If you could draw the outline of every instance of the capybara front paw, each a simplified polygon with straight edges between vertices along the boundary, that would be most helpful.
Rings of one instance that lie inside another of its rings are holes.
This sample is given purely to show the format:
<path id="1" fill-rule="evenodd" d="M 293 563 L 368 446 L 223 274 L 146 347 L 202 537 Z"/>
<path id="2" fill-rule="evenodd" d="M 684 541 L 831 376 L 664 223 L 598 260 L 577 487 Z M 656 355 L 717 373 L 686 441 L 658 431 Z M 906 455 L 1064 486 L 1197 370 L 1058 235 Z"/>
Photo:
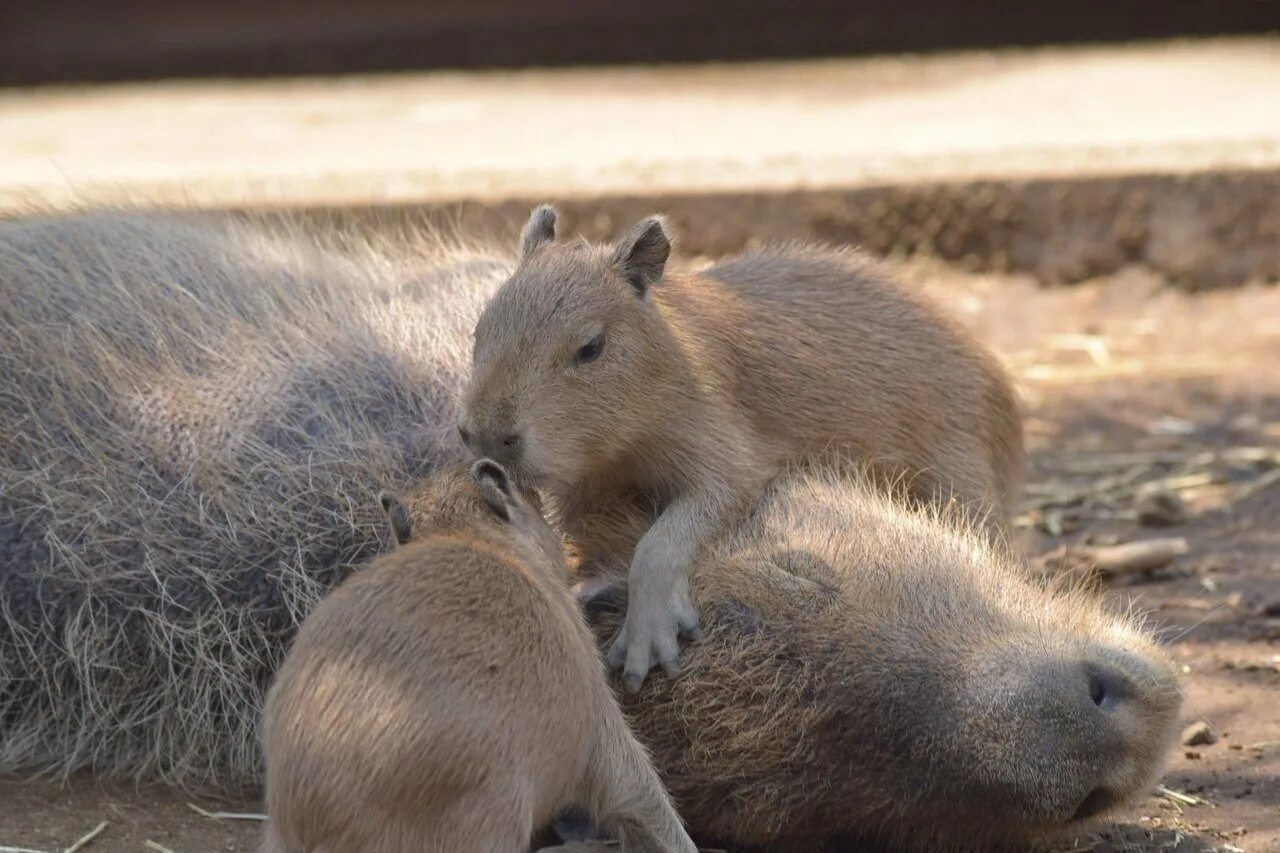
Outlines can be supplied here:
<path id="1" fill-rule="evenodd" d="M 638 692 L 651 668 L 660 665 L 668 676 L 674 679 L 679 673 L 679 639 L 682 635 L 696 639 L 700 637 L 699 617 L 687 593 L 681 591 L 672 595 L 670 601 L 650 603 L 637 598 L 630 603 L 623 626 L 608 652 L 608 662 L 613 669 L 623 669 L 623 681 L 627 692 Z"/>

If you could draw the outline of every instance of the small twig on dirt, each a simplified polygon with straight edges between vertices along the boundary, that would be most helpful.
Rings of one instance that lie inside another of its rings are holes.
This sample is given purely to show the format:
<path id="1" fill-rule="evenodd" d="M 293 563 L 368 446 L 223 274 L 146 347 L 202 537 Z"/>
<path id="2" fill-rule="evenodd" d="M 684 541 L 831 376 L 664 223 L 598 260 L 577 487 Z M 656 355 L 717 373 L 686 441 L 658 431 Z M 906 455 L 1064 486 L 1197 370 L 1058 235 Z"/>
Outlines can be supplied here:
<path id="1" fill-rule="evenodd" d="M 1207 359 L 1188 359 L 1184 361 L 1154 362 L 1143 362 L 1135 360 L 1113 362 L 1107 365 L 1077 365 L 1033 364 L 1019 371 L 1020 379 L 1049 384 L 1064 384 L 1098 382 L 1121 378 L 1140 376 L 1147 378 L 1190 378 L 1221 375 L 1236 369 L 1248 369 L 1244 362 L 1222 361 Z"/>
<path id="2" fill-rule="evenodd" d="M 89 832 L 79 838 L 70 846 L 64 849 L 63 853 L 75 853 L 89 844 L 103 832 L 108 825 L 108 821 L 103 820 Z"/>
<path id="3" fill-rule="evenodd" d="M 1260 752 L 1271 747 L 1280 747 L 1280 740 L 1271 740 L 1269 741 L 1262 741 L 1249 744 L 1245 747 L 1247 750 Z"/>
<path id="4" fill-rule="evenodd" d="M 1113 575 L 1137 573 L 1161 568 L 1189 551 L 1186 538 L 1175 537 L 1144 540 L 1109 546 L 1083 547 L 1084 546 L 1058 548 L 1040 557 L 1038 563 L 1045 568 L 1069 565 L 1073 558 L 1091 565 L 1098 571 Z"/>
<path id="5" fill-rule="evenodd" d="M 1156 786 L 1156 792 L 1166 798 L 1178 803 L 1191 806 L 1204 804 L 1208 801 L 1162 786 Z"/>
<path id="6" fill-rule="evenodd" d="M 1110 470 L 1137 466 L 1142 468 L 1175 464 L 1188 460 L 1194 455 L 1192 451 L 1165 451 L 1143 452 L 1064 454 L 1050 457 L 1051 463 L 1061 460 L 1057 465 L 1068 473 L 1075 474 L 1095 474 Z"/>
<path id="7" fill-rule="evenodd" d="M 1280 468 L 1275 468 L 1263 474 L 1255 480 L 1243 486 L 1234 498 L 1233 502 L 1241 501 L 1275 485 L 1280 482 Z"/>
<path id="8" fill-rule="evenodd" d="M 1214 484 L 1222 479 L 1218 476 L 1209 472 L 1198 472 L 1167 477 L 1145 482 L 1133 487 L 1132 492 L 1139 495 L 1165 491 L 1174 492 L 1197 488 Z"/>
<path id="9" fill-rule="evenodd" d="M 212 812 L 204 809 L 193 803 L 186 804 L 193 810 L 204 817 L 216 820 L 266 821 L 270 818 L 265 814 L 229 812 L 222 811 Z"/>
<path id="10" fill-rule="evenodd" d="M 1223 478 L 1219 475 L 1209 472 L 1184 473 L 1137 483 L 1130 482 L 1145 472 L 1137 468 L 1129 477 L 1117 478 L 1104 478 L 1090 485 L 1062 486 L 1055 484 L 1034 485 L 1027 488 L 1028 499 L 1023 501 L 1020 508 L 1025 511 L 1055 507 L 1070 507 L 1091 500 L 1103 503 L 1165 492 L 1173 493 L 1197 490 L 1222 483 Z"/>
<path id="11" fill-rule="evenodd" d="M 1105 367 L 1111 365 L 1113 361 L 1105 339 L 1097 335 L 1073 334 L 1058 334 L 1050 337 L 1048 344 L 1052 349 L 1075 350 L 1086 352 L 1096 366 Z"/>
<path id="12" fill-rule="evenodd" d="M 46 853 L 46 851 L 37 850 L 29 848 L 24 848 L 8 846 L 0 846 L 0 853 Z"/>
<path id="13" fill-rule="evenodd" d="M 175 853 L 175 851 L 149 839 L 144 842 L 144 846 L 159 853 Z"/>
<path id="14" fill-rule="evenodd" d="M 1113 574 L 1133 573 L 1153 570 L 1165 566 L 1176 558 L 1189 552 L 1186 538 L 1175 537 L 1139 541 L 1110 546 L 1093 547 L 1086 550 L 1086 557 L 1101 571 Z"/>
<path id="15" fill-rule="evenodd" d="M 1191 468 L 1201 468 L 1222 461 L 1257 465 L 1268 462 L 1280 463 L 1280 450 L 1273 447 L 1243 445 L 1216 450 L 1156 451 L 1138 451 L 1111 453 L 1061 453 L 1048 456 L 1048 462 L 1071 474 L 1093 474 L 1120 468 L 1140 467 L 1145 468 L 1183 464 Z"/>

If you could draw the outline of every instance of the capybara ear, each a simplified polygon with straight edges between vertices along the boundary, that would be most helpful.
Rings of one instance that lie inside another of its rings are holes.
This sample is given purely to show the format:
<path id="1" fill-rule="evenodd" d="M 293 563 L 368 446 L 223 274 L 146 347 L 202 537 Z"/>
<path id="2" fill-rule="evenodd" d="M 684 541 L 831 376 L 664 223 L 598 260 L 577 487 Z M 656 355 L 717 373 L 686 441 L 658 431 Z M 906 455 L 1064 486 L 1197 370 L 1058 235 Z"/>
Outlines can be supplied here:
<path id="1" fill-rule="evenodd" d="M 542 204 L 534 209 L 522 232 L 520 247 L 521 258 L 526 257 L 538 247 L 555 240 L 556 232 L 557 213 L 554 207 L 549 204 Z"/>
<path id="2" fill-rule="evenodd" d="M 413 526 L 412 519 L 407 508 L 396 496 L 383 491 L 379 496 L 379 500 L 397 544 L 404 545 L 412 539 Z"/>
<path id="3" fill-rule="evenodd" d="M 639 296 L 645 296 L 650 286 L 662 278 L 671 249 L 671 239 L 665 217 L 655 215 L 642 220 L 616 245 L 612 259 L 621 276 L 635 288 Z"/>
<path id="4" fill-rule="evenodd" d="M 517 502 L 507 473 L 500 464 L 490 459 L 482 458 L 474 463 L 471 470 L 472 475 L 487 506 L 502 520 L 510 521 Z"/>

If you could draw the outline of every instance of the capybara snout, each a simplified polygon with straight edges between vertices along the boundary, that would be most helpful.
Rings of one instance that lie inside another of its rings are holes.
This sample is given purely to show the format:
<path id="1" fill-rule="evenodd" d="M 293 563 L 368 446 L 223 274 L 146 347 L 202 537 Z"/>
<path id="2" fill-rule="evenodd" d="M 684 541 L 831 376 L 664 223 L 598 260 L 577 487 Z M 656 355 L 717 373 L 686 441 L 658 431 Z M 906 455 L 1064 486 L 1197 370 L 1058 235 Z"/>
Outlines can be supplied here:
<path id="1" fill-rule="evenodd" d="M 980 787 L 985 798 L 1002 804 L 1011 816 L 1021 815 L 1029 828 L 1055 826 L 1096 817 L 1148 787 L 1160 769 L 1181 703 L 1177 675 L 1157 648 L 1127 648 L 1122 640 L 1088 640 L 1064 647 L 1053 637 L 1027 635 L 1011 641 L 974 681 L 974 695 L 960 717 L 975 739 L 957 745 L 974 758 L 986 783 Z"/>
<path id="2" fill-rule="evenodd" d="M 520 433 L 501 430 L 496 432 L 488 431 L 473 432 L 465 426 L 459 426 L 459 433 L 464 443 L 475 457 L 487 457 L 510 465 L 519 461 L 522 440 Z"/>
<path id="3" fill-rule="evenodd" d="M 1179 679 L 1171 660 L 1160 650 L 1152 648 L 1145 651 L 1120 647 L 1100 647 L 1092 650 L 1087 663 L 1089 698 L 1086 709 L 1092 706 L 1095 731 L 1080 747 L 1086 755 L 1104 753 L 1110 756 L 1093 782 L 1095 786 L 1077 806 L 1073 819 L 1085 819 L 1098 816 L 1130 796 L 1155 782 L 1171 743 L 1182 698 Z"/>

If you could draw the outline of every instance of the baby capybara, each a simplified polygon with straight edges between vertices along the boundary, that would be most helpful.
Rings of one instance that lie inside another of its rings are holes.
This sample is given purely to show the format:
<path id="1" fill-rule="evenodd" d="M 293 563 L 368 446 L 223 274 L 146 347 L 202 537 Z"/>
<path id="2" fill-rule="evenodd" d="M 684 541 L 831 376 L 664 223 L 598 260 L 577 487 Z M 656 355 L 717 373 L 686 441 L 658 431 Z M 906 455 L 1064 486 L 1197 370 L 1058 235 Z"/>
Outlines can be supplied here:
<path id="1" fill-rule="evenodd" d="M 768 480 L 789 465 L 832 458 L 859 463 L 921 502 L 944 504 L 952 499 L 1000 533 L 1019 483 L 1023 457 L 1020 416 L 1012 388 L 1000 365 L 978 342 L 916 294 L 890 280 L 868 260 L 853 252 L 791 247 L 751 252 L 719 262 L 694 275 L 667 271 L 672 238 L 662 217 L 646 218 L 614 246 L 556 242 L 556 212 L 546 205 L 535 210 L 522 235 L 520 265 L 488 303 L 475 328 L 473 370 L 460 432 L 473 452 L 498 458 L 519 478 L 551 493 L 564 529 L 573 536 L 591 527 L 601 508 L 619 500 L 660 507 L 652 526 L 639 537 L 629 576 L 629 609 L 608 657 L 635 690 L 654 664 L 676 672 L 679 632 L 696 634 L 699 617 L 690 597 L 690 573 L 704 544 L 760 495 Z"/>
<path id="2" fill-rule="evenodd" d="M 273 853 L 526 853 L 533 833 L 563 808 L 579 805 L 620 835 L 623 851 L 694 851 L 650 761 L 628 728 L 605 680 L 605 669 L 568 586 L 560 540 L 497 463 L 482 459 L 471 469 L 445 469 L 414 498 L 418 527 L 411 541 L 369 564 L 337 588 L 306 618 L 269 694 L 264 717 L 268 826 L 264 850 Z M 403 541 L 401 510 L 391 503 L 392 526 Z"/>

